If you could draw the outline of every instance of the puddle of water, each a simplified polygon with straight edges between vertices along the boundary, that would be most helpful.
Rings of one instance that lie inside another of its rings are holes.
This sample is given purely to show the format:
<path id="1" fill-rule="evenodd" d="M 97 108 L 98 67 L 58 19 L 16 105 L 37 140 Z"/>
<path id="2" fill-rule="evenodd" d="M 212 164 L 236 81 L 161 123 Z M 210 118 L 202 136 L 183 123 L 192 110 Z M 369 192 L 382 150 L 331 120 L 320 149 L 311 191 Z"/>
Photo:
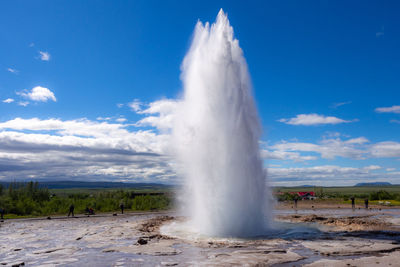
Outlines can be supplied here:
<path id="1" fill-rule="evenodd" d="M 259 240 L 282 239 L 302 239 L 300 240 L 320 238 L 323 233 L 321 230 L 326 230 L 327 226 L 321 226 L 314 223 L 301 223 L 279 222 L 273 222 L 272 229 L 266 231 L 264 235 L 253 237 L 248 239 L 244 238 L 211 237 L 202 235 L 192 228 L 188 222 L 175 221 L 164 225 L 160 228 L 161 234 L 172 237 L 193 242 L 222 242 L 227 244 L 234 243 L 247 242 L 250 240 Z"/>

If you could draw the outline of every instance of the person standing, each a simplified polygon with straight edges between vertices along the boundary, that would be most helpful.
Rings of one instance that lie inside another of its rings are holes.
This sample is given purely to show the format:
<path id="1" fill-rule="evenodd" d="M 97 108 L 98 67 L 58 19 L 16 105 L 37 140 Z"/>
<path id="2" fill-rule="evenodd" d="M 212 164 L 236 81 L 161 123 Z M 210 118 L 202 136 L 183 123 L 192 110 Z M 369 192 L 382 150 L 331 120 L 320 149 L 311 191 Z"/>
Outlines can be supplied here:
<path id="1" fill-rule="evenodd" d="M 121 213 L 124 214 L 124 204 L 122 201 L 120 205 Z"/>
<path id="2" fill-rule="evenodd" d="M 351 197 L 351 202 L 353 211 L 355 208 L 355 198 L 353 197 Z"/>
<path id="3" fill-rule="evenodd" d="M 297 209 L 297 205 L 298 199 L 296 196 L 294 199 L 294 207 L 296 211 Z"/>
<path id="4" fill-rule="evenodd" d="M 4 208 L 0 208 L 1 220 L 5 219 L 4 218 L 5 209 Z"/>
<path id="5" fill-rule="evenodd" d="M 365 205 L 365 208 L 368 209 L 368 207 L 369 201 L 367 197 L 364 201 Z"/>
<path id="6" fill-rule="evenodd" d="M 72 217 L 74 217 L 74 206 L 72 203 L 69 208 L 68 218 L 72 213 Z"/>

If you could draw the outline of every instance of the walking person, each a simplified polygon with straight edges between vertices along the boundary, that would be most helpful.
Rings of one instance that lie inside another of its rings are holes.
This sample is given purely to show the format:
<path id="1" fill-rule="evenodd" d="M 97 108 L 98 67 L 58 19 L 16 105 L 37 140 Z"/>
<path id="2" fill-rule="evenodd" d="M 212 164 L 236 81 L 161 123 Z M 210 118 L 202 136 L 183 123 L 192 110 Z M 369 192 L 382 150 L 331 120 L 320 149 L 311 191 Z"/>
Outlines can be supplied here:
<path id="1" fill-rule="evenodd" d="M 72 217 L 74 217 L 74 206 L 72 203 L 69 208 L 68 218 L 72 213 Z"/>
<path id="2" fill-rule="evenodd" d="M 4 208 L 0 208 L 1 220 L 5 219 L 4 218 L 5 209 Z"/>
<path id="3" fill-rule="evenodd" d="M 367 197 L 364 201 L 365 205 L 365 208 L 368 209 L 368 207 L 369 201 Z"/>
<path id="4" fill-rule="evenodd" d="M 355 198 L 353 197 L 351 197 L 351 202 L 353 211 L 355 208 Z"/>
<path id="5" fill-rule="evenodd" d="M 296 196 L 294 199 L 294 207 L 296 211 L 297 209 L 297 205 L 298 199 Z"/>
<path id="6" fill-rule="evenodd" d="M 124 204 L 122 201 L 120 205 L 121 213 L 124 214 Z"/>

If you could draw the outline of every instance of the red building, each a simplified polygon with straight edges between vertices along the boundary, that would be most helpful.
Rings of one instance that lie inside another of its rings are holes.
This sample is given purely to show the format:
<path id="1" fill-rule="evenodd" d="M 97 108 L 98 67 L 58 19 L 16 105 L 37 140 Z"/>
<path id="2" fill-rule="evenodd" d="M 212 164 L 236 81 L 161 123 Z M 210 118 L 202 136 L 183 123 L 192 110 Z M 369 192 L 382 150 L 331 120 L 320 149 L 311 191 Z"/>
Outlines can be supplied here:
<path id="1" fill-rule="evenodd" d="M 308 199 L 306 200 L 312 200 L 316 199 L 315 192 L 311 191 L 306 191 L 308 192 L 290 192 L 290 194 L 297 195 L 300 199 L 304 200 Z"/>

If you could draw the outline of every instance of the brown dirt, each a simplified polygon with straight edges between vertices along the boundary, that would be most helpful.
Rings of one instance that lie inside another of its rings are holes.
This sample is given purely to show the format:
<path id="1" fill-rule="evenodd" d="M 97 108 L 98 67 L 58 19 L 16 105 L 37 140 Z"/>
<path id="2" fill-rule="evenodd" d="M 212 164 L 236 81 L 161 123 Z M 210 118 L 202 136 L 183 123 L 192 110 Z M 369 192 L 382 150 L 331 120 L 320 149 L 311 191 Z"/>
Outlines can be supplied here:
<path id="1" fill-rule="evenodd" d="M 142 232 L 149 233 L 153 233 L 157 231 L 158 232 L 161 225 L 165 223 L 167 221 L 173 220 L 175 218 L 171 216 L 157 216 L 157 217 L 147 220 L 142 224 L 140 225 L 138 230 Z"/>
<path id="2" fill-rule="evenodd" d="M 277 217 L 277 219 L 282 220 L 288 220 L 292 222 L 318 223 L 322 225 L 330 226 L 334 227 L 338 230 L 352 231 L 377 230 L 391 230 L 392 226 L 391 224 L 384 221 L 372 217 L 372 215 L 358 216 L 336 217 L 325 216 L 319 215 L 282 215 Z"/>
<path id="3" fill-rule="evenodd" d="M 172 220 L 175 218 L 171 216 L 159 216 L 145 221 L 140 225 L 138 229 L 139 231 L 144 233 L 144 236 L 139 237 L 138 241 L 137 242 L 138 245 L 143 245 L 147 244 L 150 240 L 154 239 L 158 240 L 163 239 L 173 239 L 173 238 L 166 236 L 160 234 L 159 230 L 161 225 L 168 221 Z"/>

